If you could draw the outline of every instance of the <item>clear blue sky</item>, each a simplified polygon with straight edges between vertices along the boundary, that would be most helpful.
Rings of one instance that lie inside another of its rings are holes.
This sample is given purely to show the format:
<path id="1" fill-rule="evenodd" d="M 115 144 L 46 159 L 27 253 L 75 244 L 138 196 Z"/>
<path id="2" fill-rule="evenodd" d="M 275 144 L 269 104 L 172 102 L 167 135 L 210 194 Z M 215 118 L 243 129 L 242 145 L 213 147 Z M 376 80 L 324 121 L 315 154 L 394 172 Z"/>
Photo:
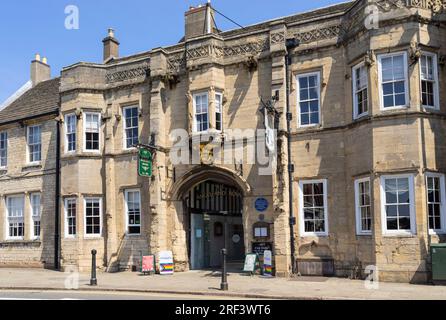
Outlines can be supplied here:
<path id="1" fill-rule="evenodd" d="M 61 68 L 79 61 L 100 62 L 102 58 L 102 41 L 108 27 L 116 28 L 116 36 L 121 43 L 120 54 L 127 55 L 178 42 L 184 34 L 184 13 L 190 5 L 197 5 L 207 0 L 164 0 L 160 1 L 140 0 L 128 0 L 124 1 L 106 0 L 2 0 L 0 15 L 0 40 L 2 44 L 0 52 L 0 104 L 29 79 L 29 64 L 36 52 L 48 57 L 53 77 L 59 75 Z M 345 1 L 346 0 L 314 0 L 310 1 L 292 0 L 213 0 L 212 3 L 215 8 L 242 25 L 247 25 L 279 17 L 310 10 Z M 79 30 L 65 30 L 65 9 L 67 5 L 76 5 L 79 9 L 80 21 Z M 217 26 L 223 30 L 234 29 L 234 25 L 217 15 Z"/>

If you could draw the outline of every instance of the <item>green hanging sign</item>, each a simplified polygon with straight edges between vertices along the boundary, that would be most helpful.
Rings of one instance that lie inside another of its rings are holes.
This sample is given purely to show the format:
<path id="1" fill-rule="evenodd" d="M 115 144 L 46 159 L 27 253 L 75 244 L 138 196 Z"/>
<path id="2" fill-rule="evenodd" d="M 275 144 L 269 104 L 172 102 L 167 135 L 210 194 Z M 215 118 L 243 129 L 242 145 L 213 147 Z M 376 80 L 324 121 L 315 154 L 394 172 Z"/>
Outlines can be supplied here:
<path id="1" fill-rule="evenodd" d="M 138 172 L 139 176 L 144 177 L 151 177 L 153 172 L 153 165 L 152 167 L 153 160 L 152 153 L 147 149 L 140 149 L 139 151 L 138 168 Z"/>

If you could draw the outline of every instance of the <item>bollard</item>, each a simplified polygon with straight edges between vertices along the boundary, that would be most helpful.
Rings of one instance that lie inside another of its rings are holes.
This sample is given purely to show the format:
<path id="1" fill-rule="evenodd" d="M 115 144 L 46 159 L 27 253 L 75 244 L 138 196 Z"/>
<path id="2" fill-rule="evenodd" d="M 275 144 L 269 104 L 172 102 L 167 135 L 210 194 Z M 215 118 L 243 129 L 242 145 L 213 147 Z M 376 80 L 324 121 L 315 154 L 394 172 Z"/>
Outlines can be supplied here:
<path id="1" fill-rule="evenodd" d="M 97 252 L 96 250 L 92 250 L 91 252 L 92 256 L 92 263 L 91 274 L 90 285 L 93 286 L 97 286 L 96 269 L 96 256 Z"/>
<path id="2" fill-rule="evenodd" d="M 224 291 L 228 291 L 227 273 L 226 262 L 227 251 L 226 249 L 222 249 L 221 253 L 222 253 L 223 260 L 222 273 L 221 290 Z"/>

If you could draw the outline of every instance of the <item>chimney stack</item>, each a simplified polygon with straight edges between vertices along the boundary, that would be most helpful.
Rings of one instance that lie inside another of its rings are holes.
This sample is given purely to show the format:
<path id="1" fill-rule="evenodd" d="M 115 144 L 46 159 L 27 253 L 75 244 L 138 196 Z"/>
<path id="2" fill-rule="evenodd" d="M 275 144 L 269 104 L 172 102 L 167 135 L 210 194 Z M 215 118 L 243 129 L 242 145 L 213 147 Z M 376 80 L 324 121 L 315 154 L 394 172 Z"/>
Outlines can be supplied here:
<path id="1" fill-rule="evenodd" d="M 50 67 L 47 62 L 47 58 L 44 57 L 42 60 L 40 54 L 36 54 L 34 59 L 31 63 L 31 77 L 32 85 L 33 87 L 39 83 L 45 81 L 49 80 L 51 77 L 51 71 Z"/>
<path id="2" fill-rule="evenodd" d="M 108 35 L 107 37 L 103 39 L 104 48 L 103 53 L 103 58 L 104 62 L 106 62 L 112 58 L 118 58 L 119 56 L 119 45 L 120 45 L 119 41 L 115 38 L 114 31 L 111 27 L 108 30 Z"/>
<path id="3" fill-rule="evenodd" d="M 208 34 L 215 33 L 217 29 L 215 23 L 215 13 L 211 5 L 210 1 L 204 5 L 201 5 L 197 7 L 191 7 L 185 14 L 185 39 L 188 40 L 188 39 Z"/>

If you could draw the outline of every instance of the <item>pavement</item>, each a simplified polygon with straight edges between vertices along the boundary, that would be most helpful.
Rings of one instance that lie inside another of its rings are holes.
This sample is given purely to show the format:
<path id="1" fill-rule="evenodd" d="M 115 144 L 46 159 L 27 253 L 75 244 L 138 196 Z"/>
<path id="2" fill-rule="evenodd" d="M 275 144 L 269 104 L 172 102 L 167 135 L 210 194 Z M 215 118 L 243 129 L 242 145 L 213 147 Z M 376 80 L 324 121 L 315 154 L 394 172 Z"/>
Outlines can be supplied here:
<path id="1" fill-rule="evenodd" d="M 288 279 L 282 278 L 266 278 L 237 273 L 230 273 L 228 277 L 229 291 L 225 292 L 220 291 L 221 273 L 209 271 L 193 271 L 166 276 L 157 275 L 147 276 L 132 272 L 112 273 L 97 273 L 98 285 L 93 287 L 89 285 L 91 277 L 87 274 L 66 273 L 39 269 L 0 269 L 0 290 L 16 290 L 59 291 L 67 290 L 83 292 L 138 293 L 165 295 L 191 296 L 200 296 L 212 298 L 272 299 L 311 300 L 331 300 L 335 299 L 352 300 L 446 300 L 446 286 L 417 285 L 396 283 L 379 283 L 379 288 L 369 289 L 364 281 L 337 278 L 301 277 Z"/>

